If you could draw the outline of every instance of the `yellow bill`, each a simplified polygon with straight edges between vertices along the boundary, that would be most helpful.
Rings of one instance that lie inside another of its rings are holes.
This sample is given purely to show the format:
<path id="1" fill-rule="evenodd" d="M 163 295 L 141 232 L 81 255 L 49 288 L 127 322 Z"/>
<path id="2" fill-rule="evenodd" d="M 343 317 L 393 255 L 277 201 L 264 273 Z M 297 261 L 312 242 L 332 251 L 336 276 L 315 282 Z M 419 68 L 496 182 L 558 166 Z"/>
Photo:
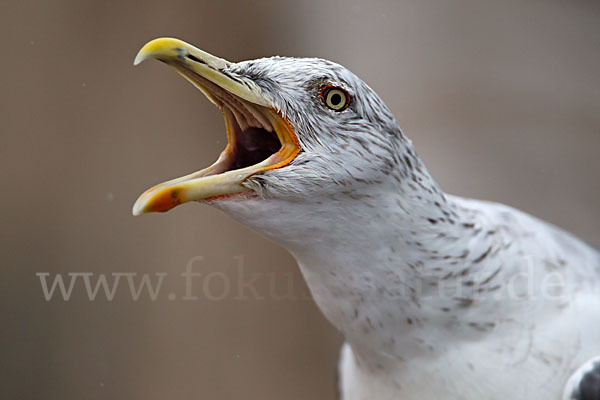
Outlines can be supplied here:
<path id="1" fill-rule="evenodd" d="M 159 184 L 147 190 L 138 198 L 133 207 L 133 215 L 154 212 L 165 212 L 182 203 L 210 199 L 242 193 L 250 190 L 242 185 L 245 179 L 255 174 L 268 170 L 282 167 L 290 163 L 300 151 L 298 140 L 292 126 L 277 112 L 258 86 L 249 79 L 227 71 L 231 63 L 194 47 L 180 40 L 171 38 L 160 38 L 147 43 L 137 54 L 134 63 L 136 65 L 149 58 L 157 59 L 172 67 L 206 95 L 208 99 L 220 108 L 225 118 L 228 144 L 214 164 L 197 172 Z"/>

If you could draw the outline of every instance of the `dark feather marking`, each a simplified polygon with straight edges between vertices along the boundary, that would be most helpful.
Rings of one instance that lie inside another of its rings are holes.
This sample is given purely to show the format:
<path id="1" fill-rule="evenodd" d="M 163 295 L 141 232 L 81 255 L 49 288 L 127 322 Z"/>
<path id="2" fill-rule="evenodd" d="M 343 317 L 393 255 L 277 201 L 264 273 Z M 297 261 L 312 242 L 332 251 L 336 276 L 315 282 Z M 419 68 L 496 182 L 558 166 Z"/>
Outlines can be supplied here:
<path id="1" fill-rule="evenodd" d="M 498 267 L 490 276 L 483 281 L 482 280 L 481 285 L 485 285 L 487 284 L 500 272 L 501 268 L 502 267 Z"/>
<path id="2" fill-rule="evenodd" d="M 487 257 L 490 253 L 492 249 L 492 246 L 490 246 L 486 251 L 474 260 L 473 259 L 473 264 L 476 264 L 480 262 Z"/>
<path id="3" fill-rule="evenodd" d="M 470 298 L 455 298 L 456 301 L 457 299 L 458 305 L 459 307 L 463 308 L 467 308 L 473 305 L 474 303 L 474 299 Z"/>
<path id="4" fill-rule="evenodd" d="M 496 325 L 494 322 L 476 323 L 478 322 L 469 322 L 468 325 L 478 331 L 482 332 L 493 329 Z"/>

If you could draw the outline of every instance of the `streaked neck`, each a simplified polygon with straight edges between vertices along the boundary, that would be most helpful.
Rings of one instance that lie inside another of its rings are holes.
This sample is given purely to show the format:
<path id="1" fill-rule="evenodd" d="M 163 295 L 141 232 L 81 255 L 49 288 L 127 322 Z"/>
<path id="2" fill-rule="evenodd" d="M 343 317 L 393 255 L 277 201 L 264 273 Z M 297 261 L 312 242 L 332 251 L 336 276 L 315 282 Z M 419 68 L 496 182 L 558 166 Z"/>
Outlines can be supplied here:
<path id="1" fill-rule="evenodd" d="M 491 240 L 484 239 L 472 242 L 473 237 L 484 229 L 477 213 L 458 205 L 441 191 L 427 173 L 421 172 L 380 184 L 328 198 L 294 202 L 276 199 L 254 199 L 221 203 L 220 207 L 235 218 L 288 249 L 296 258 L 315 300 L 325 315 L 346 337 L 353 345 L 389 357 L 405 358 L 430 351 L 437 335 L 447 335 L 456 317 L 456 312 L 473 305 L 474 284 L 469 283 L 475 275 L 493 285 L 497 274 L 491 263 L 481 262 L 491 251 Z"/>

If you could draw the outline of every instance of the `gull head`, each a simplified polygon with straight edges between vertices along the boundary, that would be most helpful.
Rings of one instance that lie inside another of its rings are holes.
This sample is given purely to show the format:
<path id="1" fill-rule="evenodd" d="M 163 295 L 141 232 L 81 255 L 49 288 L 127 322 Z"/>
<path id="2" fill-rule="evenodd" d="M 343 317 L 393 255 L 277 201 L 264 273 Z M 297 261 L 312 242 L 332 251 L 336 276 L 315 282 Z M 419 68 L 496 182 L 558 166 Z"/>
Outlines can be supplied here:
<path id="1" fill-rule="evenodd" d="M 166 63 L 202 92 L 224 115 L 228 144 L 212 165 L 191 174 L 162 183 L 150 188 L 139 197 L 133 208 L 133 214 L 167 211 L 182 203 L 197 201 L 219 205 L 224 202 L 265 201 L 272 200 L 317 202 L 371 192 L 371 188 L 394 179 L 407 164 L 405 154 L 414 155 L 389 109 L 372 89 L 346 68 L 330 61 L 314 58 L 271 57 L 234 63 L 214 56 L 177 39 L 161 38 L 147 43 L 139 52 L 135 60 L 136 65 L 147 59 L 155 59 Z"/>

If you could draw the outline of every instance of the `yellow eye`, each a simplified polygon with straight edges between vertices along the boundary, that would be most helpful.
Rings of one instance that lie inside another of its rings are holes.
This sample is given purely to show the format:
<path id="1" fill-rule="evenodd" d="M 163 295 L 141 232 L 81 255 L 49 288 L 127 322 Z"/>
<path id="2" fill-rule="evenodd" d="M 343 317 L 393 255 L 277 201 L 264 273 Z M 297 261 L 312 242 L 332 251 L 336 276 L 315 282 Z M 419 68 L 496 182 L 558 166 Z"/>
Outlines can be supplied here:
<path id="1" fill-rule="evenodd" d="M 327 86 L 321 89 L 321 95 L 322 99 L 327 107 L 335 111 L 342 111 L 348 107 L 350 98 L 349 94 L 344 90 L 338 87 L 331 86 Z"/>

